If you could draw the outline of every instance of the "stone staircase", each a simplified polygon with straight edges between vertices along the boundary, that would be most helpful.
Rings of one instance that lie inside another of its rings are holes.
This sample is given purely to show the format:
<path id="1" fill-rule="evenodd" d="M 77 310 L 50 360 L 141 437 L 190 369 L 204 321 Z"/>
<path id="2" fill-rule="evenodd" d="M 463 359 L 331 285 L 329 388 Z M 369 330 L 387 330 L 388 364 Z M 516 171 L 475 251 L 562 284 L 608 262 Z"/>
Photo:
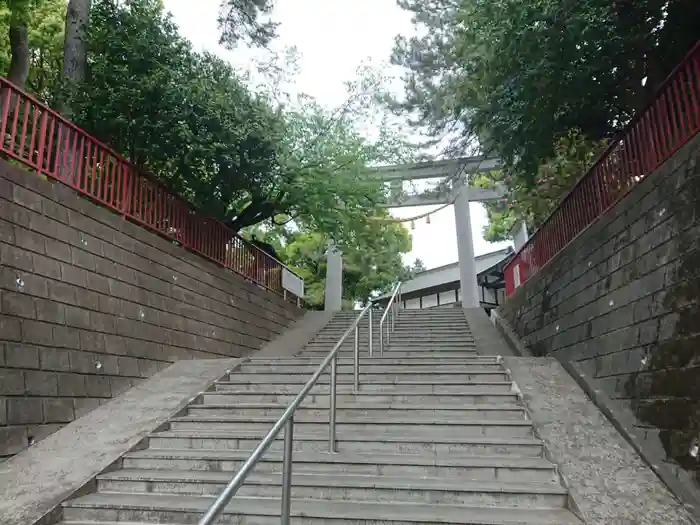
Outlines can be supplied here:
<path id="1" fill-rule="evenodd" d="M 352 394 L 352 339 L 339 350 L 337 453 L 328 453 L 328 405 L 329 373 L 324 376 L 295 415 L 292 523 L 296 525 L 340 524 L 344 525 L 437 524 L 502 525 L 576 524 L 581 522 L 567 507 L 568 496 L 560 481 L 555 465 L 548 461 L 499 358 L 479 356 L 462 311 L 456 310 L 401 311 L 390 349 L 370 359 L 363 342 L 360 394 Z M 202 393 L 188 408 L 148 438 L 145 448 L 127 453 L 115 468 L 98 476 L 95 492 L 64 503 L 64 524 L 195 524 L 250 454 L 355 317 L 356 312 L 340 312 L 296 358 L 252 360 L 218 382 L 212 391 Z M 270 525 L 280 523 L 282 436 L 278 438 L 216 523 L 231 525 Z"/>

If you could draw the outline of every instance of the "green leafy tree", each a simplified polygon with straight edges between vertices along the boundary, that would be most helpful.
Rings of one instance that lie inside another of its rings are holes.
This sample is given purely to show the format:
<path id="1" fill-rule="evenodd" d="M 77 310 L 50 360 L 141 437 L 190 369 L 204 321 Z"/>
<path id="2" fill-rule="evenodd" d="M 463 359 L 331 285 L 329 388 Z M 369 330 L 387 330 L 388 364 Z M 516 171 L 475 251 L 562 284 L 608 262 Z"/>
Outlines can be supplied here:
<path id="1" fill-rule="evenodd" d="M 410 267 L 409 269 L 409 273 L 411 278 L 415 276 L 415 275 L 419 273 L 424 272 L 428 269 L 427 268 L 422 260 L 417 258 L 414 262 Z"/>
<path id="2" fill-rule="evenodd" d="M 505 161 L 507 168 L 533 188 L 540 165 L 555 154 L 556 139 L 577 128 L 588 140 L 597 141 L 611 136 L 644 104 L 653 91 L 695 42 L 700 31 L 700 4 L 695 0 L 642 0 L 631 2 L 611 2 L 607 0 L 544 0 L 536 2 L 517 0 L 470 1 L 464 0 L 400 0 L 400 5 L 413 13 L 416 24 L 422 29 L 415 38 L 397 38 L 394 61 L 408 69 L 405 109 L 412 111 L 418 123 L 428 126 L 437 137 L 449 132 L 456 138 L 451 153 L 460 154 L 477 139 L 483 149 L 496 154 Z"/>
<path id="3" fill-rule="evenodd" d="M 254 90 L 227 63 L 211 55 L 194 52 L 189 42 L 182 38 L 160 0 L 73 0 L 67 7 L 65 50 L 72 49 L 71 71 L 45 89 L 60 92 L 63 105 L 77 125 L 129 157 L 132 162 L 157 176 L 195 205 L 218 217 L 236 231 L 263 223 L 270 227 L 275 221 L 295 221 L 334 239 L 344 249 L 358 244 L 384 196 L 385 187 L 367 173 L 370 166 L 407 161 L 411 155 L 405 141 L 397 134 L 380 106 L 382 77 L 366 71 L 348 86 L 348 98 L 339 108 L 327 109 L 308 96 L 290 97 L 280 83 L 295 64 L 291 54 L 266 72 L 275 74 L 270 89 Z M 53 57 L 59 56 L 55 37 L 49 47 Z M 375 131 L 369 139 L 363 130 L 370 124 Z M 85 20 L 88 13 L 90 23 L 72 27 L 80 20 Z M 84 71 L 80 71 L 82 47 L 85 55 Z"/>
<path id="4" fill-rule="evenodd" d="M 81 87 L 85 80 L 87 63 L 88 31 L 90 23 L 91 0 L 68 0 L 66 8 L 64 48 L 63 57 L 63 83 L 68 89 Z M 73 109 L 70 105 L 70 98 L 62 91 L 59 100 L 60 109 L 64 115 L 71 117 Z M 117 2 L 114 2 L 116 8 Z"/>
<path id="5" fill-rule="evenodd" d="M 12 0 L 0 6 L 0 73 L 16 84 L 24 87 L 44 100 L 50 99 L 51 92 L 59 78 L 62 58 L 63 29 L 66 6 L 64 0 Z"/>
<path id="6" fill-rule="evenodd" d="M 282 216 L 289 220 L 302 220 L 309 228 L 333 237 L 339 245 L 356 242 L 356 235 L 383 197 L 384 187 L 367 173 L 370 166 L 406 160 L 408 149 L 385 121 L 379 121 L 373 141 L 360 134 L 360 126 L 377 115 L 378 79 L 368 74 L 348 86 L 348 100 L 338 108 L 328 110 L 307 96 L 277 100 L 274 92 L 254 96 L 232 68 L 216 57 L 195 53 L 181 36 L 158 0 L 127 0 L 118 4 L 105 0 L 97 0 L 92 7 L 88 38 L 88 67 L 86 80 L 73 97 L 74 117 L 84 128 L 129 156 L 132 161 L 157 175 L 194 204 L 223 220 L 235 231 Z"/>
<path id="7" fill-rule="evenodd" d="M 530 231 L 538 228 L 591 165 L 596 155 L 602 150 L 604 143 L 587 140 L 580 132 L 572 131 L 556 141 L 554 155 L 543 163 L 538 169 L 534 188 L 516 177 L 509 177 L 507 172 L 503 171 L 477 176 L 473 182 L 475 186 L 489 188 L 499 184 L 504 184 L 511 189 L 508 198 L 501 202 L 485 203 L 489 222 L 484 228 L 484 238 L 491 243 L 510 239 L 512 229 L 518 221 L 525 221 Z"/>
<path id="8" fill-rule="evenodd" d="M 268 19 L 274 3 L 270 0 L 224 0 L 221 4 L 218 22 L 221 32 L 221 43 L 231 48 L 242 42 L 248 43 L 259 46 L 266 46 L 276 35 L 277 24 Z"/>
<path id="9" fill-rule="evenodd" d="M 88 36 L 88 67 L 86 81 L 77 87 L 71 103 L 77 123 L 128 156 L 132 162 L 152 172 L 194 204 L 223 219 L 238 211 L 251 191 L 268 188 L 271 174 L 278 170 L 277 160 L 283 122 L 265 100 L 255 98 L 225 62 L 211 55 L 195 53 L 188 42 L 179 35 L 176 27 L 158 0 L 128 0 L 119 4 L 106 0 L 99 0 L 93 5 Z"/>
<path id="10" fill-rule="evenodd" d="M 407 278 L 411 270 L 403 265 L 402 255 L 411 250 L 411 236 L 402 224 L 391 222 L 387 213 L 383 212 L 374 216 L 371 226 L 360 235 L 361 246 L 348 247 L 343 252 L 343 297 L 344 307 L 351 307 L 357 303 L 366 303 L 369 299 L 387 291 L 397 280 Z M 318 231 L 308 230 L 289 233 L 283 249 L 285 262 L 294 268 L 305 281 L 306 303 L 312 308 L 322 308 L 324 301 L 326 265 L 327 236 Z"/>

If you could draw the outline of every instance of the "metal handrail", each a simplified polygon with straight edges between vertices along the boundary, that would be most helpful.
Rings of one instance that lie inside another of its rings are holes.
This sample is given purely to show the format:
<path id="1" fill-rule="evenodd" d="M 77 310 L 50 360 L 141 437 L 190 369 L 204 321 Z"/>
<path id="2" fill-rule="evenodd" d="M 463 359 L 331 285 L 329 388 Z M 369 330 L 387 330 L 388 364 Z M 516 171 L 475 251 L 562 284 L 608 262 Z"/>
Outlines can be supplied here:
<path id="1" fill-rule="evenodd" d="M 385 343 L 389 343 L 391 333 L 394 331 L 398 307 L 401 299 L 401 288 L 403 283 L 399 282 L 395 287 L 384 313 L 380 321 L 379 333 L 380 341 L 380 355 L 383 355 Z M 387 325 L 386 338 L 384 334 L 384 324 L 388 316 L 389 318 L 389 322 Z"/>
<path id="2" fill-rule="evenodd" d="M 372 353 L 371 322 L 371 313 L 372 303 L 370 302 L 360 313 L 319 366 L 317 370 L 256 448 L 248 459 L 199 521 L 197 525 L 212 525 L 235 495 L 285 425 L 283 461 L 281 525 L 289 525 L 290 521 L 292 465 L 294 416 L 295 412 L 330 364 L 331 368 L 329 415 L 329 452 L 336 453 L 336 401 L 337 379 L 337 354 L 341 346 L 350 334 L 354 330 L 354 374 L 353 389 L 356 394 L 359 388 L 359 323 L 369 310 L 370 332 L 369 340 L 370 354 Z"/>

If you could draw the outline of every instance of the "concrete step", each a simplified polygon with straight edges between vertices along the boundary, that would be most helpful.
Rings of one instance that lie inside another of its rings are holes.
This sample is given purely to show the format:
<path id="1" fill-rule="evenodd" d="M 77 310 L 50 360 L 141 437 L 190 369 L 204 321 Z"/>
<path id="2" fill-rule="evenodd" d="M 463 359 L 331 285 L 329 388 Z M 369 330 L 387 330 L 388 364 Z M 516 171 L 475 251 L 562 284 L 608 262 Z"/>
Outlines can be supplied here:
<path id="1" fill-rule="evenodd" d="M 317 333 L 317 337 L 341 336 L 345 334 L 348 330 L 350 324 L 341 326 L 333 327 L 327 327 Z M 360 326 L 359 332 L 361 337 L 368 337 L 369 331 L 366 325 L 362 325 L 364 326 Z M 381 330 L 378 323 L 372 329 L 373 335 L 378 335 Z M 354 336 L 354 330 L 350 332 L 350 336 Z M 386 327 L 383 328 L 386 330 Z"/>
<path id="2" fill-rule="evenodd" d="M 338 474 L 343 473 L 378 476 L 433 477 L 450 478 L 453 484 L 459 484 L 463 480 L 515 482 L 559 483 L 555 466 L 544 458 L 535 457 L 495 456 L 462 456 L 454 454 L 443 456 L 427 456 L 415 454 L 357 454 L 342 452 L 335 454 L 297 451 L 294 455 L 294 473 L 307 472 Z M 128 453 L 123 458 L 123 468 L 163 470 L 167 469 L 232 473 L 238 470 L 249 457 L 250 451 L 239 450 L 162 449 L 149 448 Z M 254 471 L 261 473 L 280 473 L 282 469 L 282 453 L 267 452 Z"/>
<path id="3" fill-rule="evenodd" d="M 367 393 L 361 392 L 357 394 L 339 392 L 336 399 L 339 404 L 351 403 L 372 404 L 378 403 L 401 404 L 411 406 L 419 406 L 425 404 L 432 404 L 465 406 L 481 404 L 517 403 L 517 395 L 513 392 L 500 393 L 474 392 L 468 394 L 462 393 L 441 394 L 425 393 L 418 393 L 406 390 L 386 393 Z M 283 403 L 287 405 L 294 399 L 300 390 L 282 393 L 277 390 L 261 385 L 260 389 L 255 391 L 249 390 L 233 389 L 226 391 L 204 392 L 200 394 L 202 403 L 227 404 L 239 402 L 246 403 L 258 402 L 263 403 Z M 329 401 L 328 391 L 321 393 L 315 389 L 310 392 L 301 406 L 316 405 L 328 405 Z"/>
<path id="4" fill-rule="evenodd" d="M 342 414 L 342 418 L 360 418 L 364 417 L 381 418 L 389 418 L 399 416 L 403 418 L 414 417 L 422 419 L 433 418 L 437 420 L 449 419 L 459 421 L 479 419 L 512 420 L 526 420 L 526 413 L 523 407 L 516 404 L 490 405 L 453 406 L 445 405 L 413 405 L 409 406 L 398 404 L 363 404 L 342 403 L 337 406 L 338 416 Z M 277 403 L 241 403 L 233 402 L 229 404 L 195 404 L 188 406 L 187 415 L 208 417 L 213 415 L 230 416 L 281 416 L 289 404 Z M 320 417 L 327 417 L 329 408 L 327 403 L 313 405 L 307 404 L 297 409 L 295 418 Z"/>
<path id="5" fill-rule="evenodd" d="M 408 325 L 413 328 L 418 327 L 436 325 L 443 325 L 450 324 L 457 327 L 468 327 L 468 324 L 463 315 L 452 315 L 436 316 L 429 318 L 418 318 L 409 315 L 399 314 L 396 319 L 396 325 Z"/>
<path id="6" fill-rule="evenodd" d="M 394 330 L 408 333 L 412 332 L 423 333 L 430 331 L 435 331 L 461 333 L 471 333 L 472 331 L 470 327 L 464 322 L 457 320 L 436 321 L 428 323 L 417 323 L 414 321 L 406 320 L 399 318 L 394 326 Z"/>
<path id="7" fill-rule="evenodd" d="M 397 329 L 389 334 L 390 339 L 398 338 L 409 339 L 416 337 L 424 340 L 443 339 L 458 341 L 473 341 L 473 335 L 469 332 L 455 332 L 454 330 L 436 331 L 417 331 L 415 332 L 401 329 Z M 343 334 L 320 334 L 309 342 L 316 342 L 321 341 L 329 344 L 333 344 L 337 343 Z M 348 342 L 354 342 L 354 335 L 352 333 L 344 340 Z M 360 340 L 365 342 L 369 339 L 366 334 L 361 336 Z M 378 337 L 379 333 L 377 333 L 373 339 L 378 341 Z"/>
<path id="8" fill-rule="evenodd" d="M 400 360 L 406 358 L 426 358 L 439 360 L 453 358 L 474 358 L 479 357 L 475 349 L 463 349 L 455 350 L 451 348 L 445 348 L 435 349 L 428 347 L 423 347 L 409 350 L 388 348 L 381 354 L 378 346 L 374 351 L 374 356 L 369 356 L 366 349 L 360 352 L 360 356 L 368 359 L 372 359 L 376 356 L 396 360 Z M 299 357 L 317 359 L 321 360 L 327 356 L 331 348 L 325 349 L 305 349 L 299 355 Z M 340 359 L 353 359 L 353 352 L 350 350 L 345 350 L 341 349 L 337 354 Z"/>
<path id="9" fill-rule="evenodd" d="M 472 338 L 473 334 L 471 330 L 459 327 L 454 327 L 434 328 L 428 327 L 417 330 L 413 328 L 402 327 L 398 326 L 391 332 L 395 336 L 410 336 L 414 335 L 426 338 L 431 335 L 442 337 L 461 338 Z M 347 330 L 346 328 L 335 330 L 324 330 L 320 332 L 315 336 L 315 340 L 334 339 L 335 341 L 344 335 Z M 360 338 L 368 339 L 368 330 L 360 330 Z M 379 335 L 381 331 L 378 329 L 373 332 L 373 337 Z M 354 331 L 348 336 L 354 339 Z M 387 327 L 384 328 L 386 336 Z"/>
<path id="10" fill-rule="evenodd" d="M 327 325 L 321 330 L 317 334 L 317 335 L 321 334 L 330 333 L 330 332 L 343 334 L 345 332 L 349 330 L 354 321 L 348 321 L 341 323 L 331 323 Z M 365 320 L 359 324 L 359 331 L 365 334 L 369 332 L 369 328 L 368 324 L 366 320 Z M 379 320 L 373 320 L 372 331 L 378 332 L 380 329 Z M 354 330 L 350 330 L 351 334 L 355 331 Z"/>
<path id="11" fill-rule="evenodd" d="M 500 456 L 507 455 L 522 457 L 542 457 L 542 444 L 539 440 L 528 437 L 516 438 L 445 436 L 382 435 L 339 432 L 337 438 L 337 450 L 341 452 L 366 453 L 395 453 L 440 455 L 451 454 Z M 197 449 L 218 450 L 245 450 L 252 451 L 269 429 L 269 425 L 264 431 L 232 430 L 219 431 L 209 430 L 171 430 L 155 433 L 149 437 L 149 446 L 155 448 Z M 327 427 L 325 432 L 309 433 L 295 432 L 294 450 L 324 452 L 329 449 Z M 271 445 L 270 451 L 281 451 L 283 444 L 281 435 Z"/>
<path id="12" fill-rule="evenodd" d="M 450 336 L 472 336 L 473 332 L 468 326 L 458 323 L 447 323 L 444 325 L 416 325 L 398 322 L 393 329 L 393 334 L 398 336 L 405 335 L 416 335 L 424 337 L 431 335 Z"/>
<path id="13" fill-rule="evenodd" d="M 394 383 L 369 383 L 361 374 L 360 379 L 361 391 L 369 393 L 398 393 L 408 391 L 413 393 L 432 394 L 445 394 L 502 393 L 509 393 L 513 384 L 509 381 L 498 382 L 494 381 L 484 382 L 473 381 L 450 384 L 434 384 L 430 378 L 422 381 L 414 380 L 404 380 Z M 216 383 L 215 390 L 221 392 L 233 390 L 268 391 L 272 386 L 253 381 L 248 383 L 242 381 L 230 382 L 221 381 Z M 291 393 L 300 391 L 303 382 L 289 383 L 283 384 L 275 384 L 272 388 L 279 393 Z M 348 378 L 338 378 L 337 393 L 351 393 L 353 384 Z M 328 393 L 330 386 L 327 382 L 322 382 L 314 387 L 313 393 Z"/>
<path id="14" fill-rule="evenodd" d="M 416 332 L 424 330 L 439 330 L 461 332 L 472 332 L 471 328 L 465 323 L 457 319 L 455 320 L 438 320 L 427 323 L 421 323 L 404 319 L 398 319 L 393 329 L 399 332 Z"/>
<path id="15" fill-rule="evenodd" d="M 415 345 L 413 346 L 427 345 L 453 345 L 457 347 L 476 346 L 474 339 L 470 337 L 432 336 L 422 336 L 418 335 L 414 336 L 410 334 L 398 334 L 394 333 L 389 339 L 392 345 L 407 344 L 408 346 Z"/>
<path id="16" fill-rule="evenodd" d="M 410 371 L 388 372 L 377 370 L 369 363 L 360 361 L 359 370 L 363 380 L 368 383 L 377 384 L 407 383 L 414 384 L 465 384 L 472 381 L 481 382 L 501 382 L 510 380 L 505 369 L 498 371 L 485 371 L 443 370 L 439 372 L 433 371 Z M 296 373 L 292 371 L 258 372 L 250 372 L 244 368 L 228 375 L 228 382 L 239 383 L 296 384 L 305 384 L 315 372 Z M 353 379 L 353 367 L 346 367 L 337 377 L 338 383 L 350 383 Z M 317 384 L 328 384 L 330 380 L 330 372 L 319 377 Z"/>
<path id="17" fill-rule="evenodd" d="M 432 477 L 414 478 L 349 474 L 334 474 L 293 472 L 292 498 L 343 501 L 381 501 L 499 507 L 540 508 L 562 508 L 566 506 L 567 496 L 566 490 L 557 484 L 475 481 L 460 480 L 458 484 L 452 480 Z M 185 470 L 158 470 L 123 469 L 97 476 L 99 492 L 167 494 L 218 496 L 232 477 L 232 473 L 220 472 L 193 472 Z M 281 497 L 281 475 L 254 472 L 237 493 L 237 497 Z"/>
<path id="18" fill-rule="evenodd" d="M 503 365 L 497 363 L 487 364 L 467 364 L 448 362 L 420 362 L 410 363 L 378 362 L 374 357 L 360 360 L 360 365 L 366 367 L 364 373 L 371 375 L 394 374 L 423 374 L 486 373 L 494 373 L 505 372 Z M 263 364 L 259 362 L 242 365 L 233 375 L 238 373 L 257 374 L 275 373 L 284 371 L 284 373 L 313 375 L 321 362 L 320 358 L 316 364 L 301 362 L 272 362 Z M 353 374 L 353 361 L 344 360 L 338 364 L 338 374 Z"/>
<path id="19" fill-rule="evenodd" d="M 409 309 L 399 309 L 398 315 L 398 319 L 405 318 L 412 318 L 417 317 L 420 322 L 428 322 L 434 319 L 449 318 L 457 319 L 466 324 L 466 318 L 463 311 L 456 309 L 442 309 L 434 310 L 423 309 L 419 310 Z"/>
<path id="20" fill-rule="evenodd" d="M 385 342 L 384 347 L 385 352 L 392 349 L 404 350 L 413 350 L 434 351 L 440 349 L 449 352 L 461 351 L 463 352 L 468 351 L 477 352 L 477 345 L 473 342 L 457 343 L 444 343 L 437 341 L 408 341 L 397 343 L 393 338 Z M 310 343 L 304 347 L 304 351 L 311 350 L 328 352 L 336 346 L 331 343 L 320 344 Z M 341 352 L 351 353 L 354 349 L 352 342 L 347 342 L 339 347 Z M 373 348 L 375 354 L 379 352 L 380 348 L 379 341 L 374 341 Z M 361 345 L 359 349 L 361 353 L 368 353 L 369 349 L 369 345 Z"/>
<path id="21" fill-rule="evenodd" d="M 334 332 L 338 332 L 342 333 L 347 330 L 351 325 L 354 321 L 348 321 L 344 322 L 332 322 L 326 325 L 319 333 Z M 367 332 L 368 330 L 368 325 L 367 320 L 363 320 L 359 326 L 360 331 Z M 380 324 L 378 318 L 377 320 L 373 320 L 372 327 L 373 330 L 378 331 L 380 328 Z"/>
<path id="22" fill-rule="evenodd" d="M 334 524 L 339 525 L 384 525 L 388 523 L 405 524 L 518 525 L 572 525 L 581 523 L 572 513 L 564 509 L 541 509 L 486 507 L 408 503 L 310 500 L 306 499 L 293 499 L 291 504 L 292 522 L 296 525 Z M 64 518 L 67 523 L 94 522 L 107 523 L 167 523 L 187 525 L 194 525 L 214 501 L 212 497 L 175 495 L 98 493 L 81 497 L 64 504 Z M 218 520 L 217 525 L 278 525 L 280 517 L 279 498 L 236 497 L 226 508 Z"/>
<path id="23" fill-rule="evenodd" d="M 337 431 L 340 435 L 345 433 L 381 436 L 393 436 L 430 437 L 440 435 L 440 437 L 497 437 L 501 438 L 533 436 L 532 423 L 528 420 L 462 420 L 430 417 L 424 418 L 402 415 L 390 415 L 383 419 L 377 419 L 370 417 L 357 417 L 350 419 L 342 413 L 337 413 Z M 211 416 L 184 416 L 172 418 L 169 424 L 172 431 L 243 430 L 265 434 L 277 421 L 276 416 L 243 416 L 225 415 Z M 299 418 L 295 418 L 295 431 L 310 434 L 328 432 L 328 415 L 320 416 L 307 416 L 299 413 Z"/>
<path id="24" fill-rule="evenodd" d="M 444 349 L 448 351 L 461 350 L 477 350 L 476 343 L 467 341 L 451 342 L 445 342 L 438 340 L 408 340 L 402 341 L 393 339 L 385 341 L 384 348 L 385 351 L 393 347 L 403 347 L 407 349 L 422 348 L 428 350 Z M 327 353 L 335 347 L 335 342 L 312 342 L 304 346 L 304 350 L 322 350 Z M 355 344 L 351 341 L 347 341 L 339 346 L 341 352 L 352 352 Z M 370 346 L 366 343 L 360 343 L 359 348 L 360 352 L 364 354 L 368 354 Z M 373 349 L 374 353 L 378 353 L 380 349 L 379 340 L 373 341 Z"/>
<path id="25" fill-rule="evenodd" d="M 432 347 L 439 346 L 453 346 L 456 348 L 474 347 L 476 344 L 473 339 L 468 339 L 464 338 L 460 339 L 453 339 L 438 337 L 413 337 L 407 336 L 401 337 L 393 336 L 389 338 L 391 346 L 404 346 L 408 347 L 419 346 L 428 346 Z"/>
<path id="26" fill-rule="evenodd" d="M 363 356 L 371 360 L 371 365 L 443 365 L 472 366 L 492 366 L 496 365 L 501 366 L 496 357 L 490 356 L 458 356 L 450 355 L 437 360 L 434 356 L 423 357 L 413 355 L 400 358 L 392 357 L 387 349 L 384 357 L 380 357 L 378 353 L 371 357 Z M 312 363 L 318 365 L 324 359 L 321 357 L 312 357 L 300 355 L 293 357 L 267 358 L 257 358 L 253 355 L 248 362 L 252 365 L 255 364 L 266 364 L 271 363 L 280 364 L 303 365 L 307 366 Z M 340 356 L 338 361 L 340 365 L 344 364 L 353 364 L 353 356 Z"/>

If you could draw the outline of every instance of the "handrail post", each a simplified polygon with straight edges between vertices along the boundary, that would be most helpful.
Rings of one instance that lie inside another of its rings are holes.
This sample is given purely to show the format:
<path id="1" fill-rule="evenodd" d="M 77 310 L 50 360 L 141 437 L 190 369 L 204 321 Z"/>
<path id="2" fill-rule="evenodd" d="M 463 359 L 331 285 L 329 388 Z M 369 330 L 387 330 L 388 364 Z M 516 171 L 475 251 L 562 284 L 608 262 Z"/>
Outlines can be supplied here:
<path id="1" fill-rule="evenodd" d="M 385 327 L 385 344 L 388 346 L 390 343 L 391 320 L 391 307 L 388 308 L 388 309 Z"/>
<path id="2" fill-rule="evenodd" d="M 336 453 L 336 396 L 337 374 L 337 355 L 332 358 L 331 365 L 330 390 L 329 409 L 329 453 Z"/>
<path id="3" fill-rule="evenodd" d="M 372 307 L 371 305 L 368 314 L 368 336 L 369 356 L 372 357 L 373 355 L 373 318 Z"/>
<path id="4" fill-rule="evenodd" d="M 354 341 L 354 370 L 353 393 L 357 394 L 359 390 L 359 327 L 359 323 L 355 326 Z"/>
<path id="5" fill-rule="evenodd" d="M 292 415 L 286 424 L 284 440 L 283 467 L 282 480 L 281 525 L 290 525 L 291 496 L 292 484 L 292 471 L 293 439 L 294 415 Z"/>
<path id="6" fill-rule="evenodd" d="M 350 327 L 345 332 L 319 366 L 316 371 L 269 431 L 255 448 L 250 456 L 239 469 L 221 493 L 206 511 L 197 523 L 199 525 L 214 525 L 216 520 L 243 484 L 248 476 L 270 447 L 279 434 L 286 428 L 284 443 L 285 454 L 283 458 L 283 492 L 281 514 L 282 523 L 289 523 L 289 518 L 291 501 L 293 437 L 293 418 L 297 409 L 304 401 L 309 392 L 317 385 L 318 381 L 330 364 L 331 370 L 329 410 L 329 449 L 331 453 L 336 452 L 336 401 L 337 379 L 338 353 L 341 347 L 354 330 L 357 336 L 359 324 L 367 313 L 368 305 L 361 312 Z M 356 339 L 356 346 L 360 340 Z"/>
<path id="7" fill-rule="evenodd" d="M 383 356 L 384 346 L 384 339 L 383 332 L 384 332 L 383 328 L 384 324 L 383 318 L 380 322 L 379 340 L 380 348 L 380 357 Z"/>

